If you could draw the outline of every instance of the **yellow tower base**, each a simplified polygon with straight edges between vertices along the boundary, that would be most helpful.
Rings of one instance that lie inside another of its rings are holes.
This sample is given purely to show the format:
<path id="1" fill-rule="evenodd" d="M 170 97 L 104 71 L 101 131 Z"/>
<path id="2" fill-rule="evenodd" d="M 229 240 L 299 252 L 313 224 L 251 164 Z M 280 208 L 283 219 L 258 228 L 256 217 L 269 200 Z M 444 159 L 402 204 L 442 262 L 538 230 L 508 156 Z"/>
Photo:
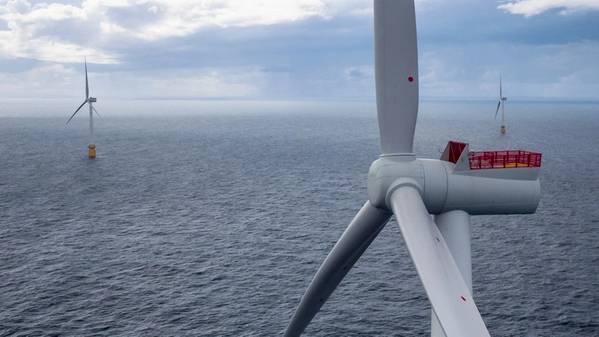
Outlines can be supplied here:
<path id="1" fill-rule="evenodd" d="M 506 134 L 506 126 L 504 125 L 502 125 L 500 130 L 501 134 Z"/>
<path id="2" fill-rule="evenodd" d="M 96 157 L 96 148 L 95 144 L 89 144 L 88 147 L 88 158 L 91 159 L 95 159 Z"/>

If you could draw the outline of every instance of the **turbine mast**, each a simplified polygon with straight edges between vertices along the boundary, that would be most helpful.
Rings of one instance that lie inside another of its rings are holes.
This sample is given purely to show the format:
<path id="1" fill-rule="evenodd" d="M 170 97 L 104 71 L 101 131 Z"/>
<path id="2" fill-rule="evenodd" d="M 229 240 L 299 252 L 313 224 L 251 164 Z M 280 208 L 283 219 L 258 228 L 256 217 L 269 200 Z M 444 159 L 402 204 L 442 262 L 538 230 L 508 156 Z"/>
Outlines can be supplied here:
<path id="1" fill-rule="evenodd" d="M 94 131 L 93 110 L 94 112 L 93 103 L 97 100 L 94 98 L 89 96 L 89 86 L 87 66 L 86 58 L 84 58 L 85 76 L 86 103 L 88 103 L 89 111 L 89 128 L 90 136 L 89 134 L 88 155 L 88 159 L 96 159 L 96 148 L 94 138 Z"/>
<path id="2" fill-rule="evenodd" d="M 83 107 L 86 104 L 88 104 L 89 112 L 89 129 L 90 135 L 88 147 L 88 159 L 95 159 L 96 155 L 96 148 L 94 142 L 94 135 L 93 114 L 94 110 L 97 114 L 97 112 L 93 106 L 93 103 L 96 102 L 96 98 L 90 97 L 89 92 L 89 86 L 86 57 L 84 59 L 85 81 L 85 100 L 81 104 L 70 117 L 65 124 L 68 124 Z"/>
<path id="3" fill-rule="evenodd" d="M 88 103 L 89 107 L 89 118 L 90 116 L 89 122 L 89 126 L 90 136 L 89 140 L 90 144 L 94 144 L 94 130 L 93 113 L 93 109 L 92 102 L 90 102 Z"/>
<path id="4" fill-rule="evenodd" d="M 507 98 L 503 96 L 502 89 L 502 77 L 500 74 L 500 102 L 502 111 L 501 126 L 500 130 L 501 134 L 506 134 L 505 115 L 505 102 L 507 99 Z"/>

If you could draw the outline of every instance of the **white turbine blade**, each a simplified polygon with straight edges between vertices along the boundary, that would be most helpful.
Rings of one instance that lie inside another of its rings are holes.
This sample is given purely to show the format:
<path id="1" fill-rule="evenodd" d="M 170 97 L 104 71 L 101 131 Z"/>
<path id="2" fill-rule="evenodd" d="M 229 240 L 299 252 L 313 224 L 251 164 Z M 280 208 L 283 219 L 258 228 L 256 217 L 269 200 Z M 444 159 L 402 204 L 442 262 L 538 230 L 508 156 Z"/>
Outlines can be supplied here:
<path id="1" fill-rule="evenodd" d="M 502 89 L 502 77 L 500 74 L 500 92 L 499 99 L 501 100 L 503 98 Z"/>
<path id="2" fill-rule="evenodd" d="M 440 322 L 446 337 L 490 337 L 489 333 L 471 295 L 470 291 L 461 274 L 443 237 L 428 212 L 417 189 L 411 186 L 405 186 L 399 188 L 392 193 L 390 203 L 417 271 L 430 301 L 432 307 Z"/>
<path id="3" fill-rule="evenodd" d="M 87 68 L 86 59 L 84 59 L 85 69 L 86 92 L 86 99 L 89 99 L 89 92 L 88 77 Z"/>
<path id="4" fill-rule="evenodd" d="M 460 210 L 453 210 L 435 216 L 435 222 L 447 245 L 466 284 L 469 288 L 471 295 L 472 291 L 471 232 L 470 215 L 464 211 Z M 432 309 L 431 320 L 431 337 L 446 337 L 443 331 L 440 322 Z"/>
<path id="5" fill-rule="evenodd" d="M 352 221 L 321 266 L 306 291 L 285 333 L 285 337 L 300 336 L 309 323 L 345 276 L 382 229 L 391 216 L 390 212 L 373 207 L 370 202 L 366 202 L 359 212 Z"/>
<path id="6" fill-rule="evenodd" d="M 501 100 L 499 100 L 498 103 L 495 115 L 495 119 L 497 118 L 498 112 L 501 104 Z"/>
<path id="7" fill-rule="evenodd" d="M 99 113 L 93 105 L 92 104 L 92 109 L 96 114 L 100 119 L 101 117 Z"/>
<path id="8" fill-rule="evenodd" d="M 66 124 L 68 124 L 73 118 L 77 113 L 87 102 L 87 100 L 85 100 L 75 111 L 70 117 L 67 121 Z"/>
<path id="9" fill-rule="evenodd" d="M 374 0 L 375 42 L 375 67 L 378 122 L 381 139 L 381 149 L 383 154 L 413 153 L 413 141 L 418 109 L 418 64 L 415 10 L 413 1 L 383 0 Z"/>

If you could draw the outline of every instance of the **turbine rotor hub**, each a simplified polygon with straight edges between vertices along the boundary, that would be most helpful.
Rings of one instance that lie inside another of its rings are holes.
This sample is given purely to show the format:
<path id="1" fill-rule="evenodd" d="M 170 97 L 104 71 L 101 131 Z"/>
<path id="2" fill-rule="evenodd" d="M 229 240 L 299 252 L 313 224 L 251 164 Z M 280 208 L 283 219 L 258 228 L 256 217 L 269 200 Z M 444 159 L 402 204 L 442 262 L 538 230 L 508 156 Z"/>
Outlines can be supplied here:
<path id="1" fill-rule="evenodd" d="M 384 156 L 373 162 L 369 170 L 368 179 L 368 191 L 370 202 L 376 207 L 390 209 L 388 201 L 388 198 L 394 190 L 401 186 L 407 185 L 411 185 L 417 188 L 422 196 L 425 183 L 425 176 L 423 168 L 420 161 L 415 159 L 414 155 L 406 155 L 404 156 Z"/>

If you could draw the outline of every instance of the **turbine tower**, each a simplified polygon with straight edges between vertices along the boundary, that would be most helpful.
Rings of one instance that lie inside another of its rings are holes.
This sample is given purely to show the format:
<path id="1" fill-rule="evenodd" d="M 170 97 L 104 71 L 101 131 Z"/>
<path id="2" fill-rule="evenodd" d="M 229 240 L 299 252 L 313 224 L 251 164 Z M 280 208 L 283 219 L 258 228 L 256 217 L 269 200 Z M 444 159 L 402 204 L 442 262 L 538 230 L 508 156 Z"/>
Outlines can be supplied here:
<path id="1" fill-rule="evenodd" d="M 285 332 L 286 337 L 299 337 L 309 323 L 345 276 L 394 214 L 431 306 L 431 335 L 435 337 L 479 337 L 490 336 L 473 298 L 471 267 L 471 230 L 470 215 L 505 214 L 525 214 L 535 212 L 540 198 L 540 183 L 538 178 L 542 154 L 525 151 L 498 151 L 470 152 L 468 144 L 453 141 L 449 142 L 440 160 L 416 158 L 412 148 L 418 108 L 418 62 L 414 0 L 374 0 L 376 98 L 382 155 L 371 165 L 368 176 L 368 199 L 354 218 L 326 258 L 308 287 Z"/>
<path id="2" fill-rule="evenodd" d="M 83 107 L 86 104 L 88 104 L 89 110 L 89 133 L 88 156 L 89 159 L 96 159 L 96 147 L 94 139 L 94 128 L 93 113 L 99 114 L 93 105 L 98 100 L 94 97 L 90 97 L 89 92 L 89 88 L 87 68 L 86 60 L 84 58 L 85 76 L 85 99 L 81 105 L 74 112 L 67 121 L 66 124 L 68 124 L 74 117 Z"/>
<path id="3" fill-rule="evenodd" d="M 499 98 L 495 116 L 496 119 L 500 106 L 502 111 L 501 120 L 501 125 L 500 130 L 501 134 L 506 134 L 505 115 L 505 111 L 504 106 L 505 108 L 505 102 L 507 101 L 507 97 L 504 97 L 502 93 L 502 78 L 500 74 Z"/>

